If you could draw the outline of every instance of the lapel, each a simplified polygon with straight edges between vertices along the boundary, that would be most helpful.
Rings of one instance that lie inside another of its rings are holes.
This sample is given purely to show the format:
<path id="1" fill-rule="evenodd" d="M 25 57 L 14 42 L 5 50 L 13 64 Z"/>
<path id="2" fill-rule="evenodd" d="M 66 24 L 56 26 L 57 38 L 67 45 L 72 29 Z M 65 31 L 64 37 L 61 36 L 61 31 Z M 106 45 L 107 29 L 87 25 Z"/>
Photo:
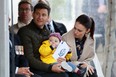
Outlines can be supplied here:
<path id="1" fill-rule="evenodd" d="M 71 58 L 72 62 L 73 60 L 77 60 L 78 57 L 77 56 L 76 48 L 75 43 L 75 39 L 73 33 L 73 29 L 67 33 L 65 34 L 67 35 L 63 35 L 63 39 L 68 43 L 68 46 L 69 44 L 72 51 L 73 56 Z"/>
<path id="2" fill-rule="evenodd" d="M 84 45 L 83 51 L 81 56 L 79 60 L 79 61 L 83 61 L 92 56 L 89 55 L 92 55 L 94 51 L 94 43 L 92 39 L 91 39 L 89 35 L 88 35 Z"/>
<path id="3" fill-rule="evenodd" d="M 55 32 L 59 32 L 60 34 L 59 26 L 56 22 L 52 20 L 53 24 L 53 25 Z"/>

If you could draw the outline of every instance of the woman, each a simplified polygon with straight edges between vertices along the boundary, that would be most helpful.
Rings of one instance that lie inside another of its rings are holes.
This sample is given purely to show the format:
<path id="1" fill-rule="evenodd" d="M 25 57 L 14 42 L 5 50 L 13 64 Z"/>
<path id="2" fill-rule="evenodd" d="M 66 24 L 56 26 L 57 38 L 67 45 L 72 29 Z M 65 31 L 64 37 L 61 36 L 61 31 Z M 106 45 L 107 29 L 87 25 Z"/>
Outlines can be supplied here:
<path id="1" fill-rule="evenodd" d="M 93 19 L 89 17 L 88 16 L 83 14 L 84 15 L 80 15 L 76 20 L 75 23 L 74 28 L 67 33 L 62 36 L 63 40 L 65 41 L 70 45 L 72 53 L 71 62 L 75 64 L 76 66 L 81 65 L 78 67 L 83 68 L 87 68 L 86 76 L 89 77 L 97 77 L 96 72 L 93 66 L 91 66 L 91 61 L 92 61 L 94 57 L 94 52 L 95 54 L 94 49 L 94 40 L 93 36 L 94 32 L 94 27 L 95 25 Z M 76 77 L 75 75 L 74 77 Z"/>

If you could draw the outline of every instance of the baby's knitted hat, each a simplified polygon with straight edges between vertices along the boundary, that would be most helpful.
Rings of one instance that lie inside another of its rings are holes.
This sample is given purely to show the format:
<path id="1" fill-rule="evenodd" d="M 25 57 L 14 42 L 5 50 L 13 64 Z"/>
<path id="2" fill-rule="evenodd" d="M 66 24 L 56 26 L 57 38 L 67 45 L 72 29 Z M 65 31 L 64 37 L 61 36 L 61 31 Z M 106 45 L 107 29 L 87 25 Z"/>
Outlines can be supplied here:
<path id="1" fill-rule="evenodd" d="M 61 37 L 60 33 L 56 32 L 55 33 L 51 33 L 49 36 L 49 37 L 53 36 L 57 37 L 61 42 Z"/>

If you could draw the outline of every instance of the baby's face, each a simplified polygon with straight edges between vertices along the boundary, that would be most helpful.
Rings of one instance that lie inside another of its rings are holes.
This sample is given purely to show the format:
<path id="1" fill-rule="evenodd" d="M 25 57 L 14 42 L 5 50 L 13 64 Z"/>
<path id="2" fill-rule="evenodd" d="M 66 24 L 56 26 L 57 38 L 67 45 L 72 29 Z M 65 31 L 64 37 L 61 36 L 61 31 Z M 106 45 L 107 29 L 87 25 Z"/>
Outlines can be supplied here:
<path id="1" fill-rule="evenodd" d="M 51 45 L 55 45 L 53 44 L 57 45 L 61 42 L 60 41 L 57 37 L 53 36 L 52 35 L 49 39 Z"/>

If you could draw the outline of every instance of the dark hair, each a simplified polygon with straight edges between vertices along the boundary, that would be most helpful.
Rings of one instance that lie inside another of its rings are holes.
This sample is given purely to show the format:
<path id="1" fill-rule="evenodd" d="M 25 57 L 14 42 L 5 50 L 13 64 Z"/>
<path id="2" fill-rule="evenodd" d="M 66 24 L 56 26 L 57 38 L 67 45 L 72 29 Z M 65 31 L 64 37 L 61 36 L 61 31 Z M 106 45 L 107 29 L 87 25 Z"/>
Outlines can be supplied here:
<path id="1" fill-rule="evenodd" d="M 86 29 L 90 29 L 90 36 L 93 40 L 94 38 L 93 37 L 95 28 L 95 24 L 94 20 L 90 17 L 84 14 L 80 15 L 76 20 L 76 22 L 78 22 L 83 25 Z"/>
<path id="2" fill-rule="evenodd" d="M 42 2 L 39 2 L 35 5 L 34 10 L 35 13 L 36 9 L 47 9 L 48 13 L 49 16 L 50 14 L 51 8 L 46 4 Z"/>
<path id="3" fill-rule="evenodd" d="M 31 8 L 31 11 L 33 11 L 33 7 L 31 3 L 27 1 L 20 1 L 18 5 L 18 12 L 20 9 L 20 5 L 23 4 L 29 4 Z"/>
<path id="4" fill-rule="evenodd" d="M 42 1 L 44 0 L 39 0 L 38 3 L 41 2 L 42 2 L 48 5 L 49 7 L 50 5 L 49 3 L 48 0 L 46 0 Z"/>

